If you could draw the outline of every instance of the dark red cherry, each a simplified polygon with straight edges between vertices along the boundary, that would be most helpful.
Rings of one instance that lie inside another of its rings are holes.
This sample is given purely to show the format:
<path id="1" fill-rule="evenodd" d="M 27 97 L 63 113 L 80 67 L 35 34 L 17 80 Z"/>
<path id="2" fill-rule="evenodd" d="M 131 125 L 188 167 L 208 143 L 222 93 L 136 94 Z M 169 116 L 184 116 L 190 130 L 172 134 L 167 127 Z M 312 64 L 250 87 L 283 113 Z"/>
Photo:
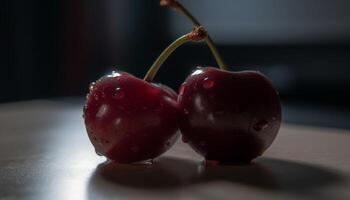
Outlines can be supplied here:
<path id="1" fill-rule="evenodd" d="M 202 155 L 208 160 L 215 160 L 225 162 L 248 162 L 262 154 L 271 144 L 277 135 L 281 122 L 281 107 L 279 97 L 270 80 L 260 73 L 255 71 L 229 72 L 214 68 L 208 67 L 206 68 L 197 68 L 186 80 L 183 84 L 180 89 L 178 101 L 183 115 L 180 121 L 180 128 L 185 142 L 188 142 L 193 149 Z"/>
<path id="2" fill-rule="evenodd" d="M 124 72 L 115 72 L 102 78 L 90 86 L 90 89 L 84 109 L 84 119 L 89 138 L 95 148 L 97 153 L 106 157 L 119 163 L 129 163 L 142 161 L 152 159 L 160 155 L 171 147 L 177 139 L 179 108 L 177 102 L 177 95 L 172 89 L 160 84 L 155 84 L 144 81 Z"/>
<path id="3" fill-rule="evenodd" d="M 86 129 L 90 140 L 94 146 L 97 153 L 106 157 L 119 163 L 130 163 L 143 161 L 155 158 L 163 153 L 173 145 L 178 137 L 177 131 L 179 126 L 178 121 L 180 116 L 180 112 L 177 100 L 177 94 L 171 89 L 164 85 L 151 83 L 161 66 L 170 55 L 179 47 L 187 42 L 203 42 L 207 37 L 207 32 L 203 27 L 199 26 L 194 28 L 191 32 L 182 36 L 169 45 L 160 55 L 149 69 L 143 80 L 137 78 L 125 72 L 115 72 L 102 78 L 95 83 L 91 85 L 84 109 L 84 115 Z"/>

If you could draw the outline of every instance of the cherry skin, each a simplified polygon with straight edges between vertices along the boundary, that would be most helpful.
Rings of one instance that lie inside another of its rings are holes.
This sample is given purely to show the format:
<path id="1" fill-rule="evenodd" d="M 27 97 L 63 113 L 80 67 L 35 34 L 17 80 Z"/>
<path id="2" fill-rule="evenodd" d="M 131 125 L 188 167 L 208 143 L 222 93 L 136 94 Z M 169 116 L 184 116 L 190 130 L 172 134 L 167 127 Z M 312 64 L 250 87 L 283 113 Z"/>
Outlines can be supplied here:
<path id="1" fill-rule="evenodd" d="M 281 122 L 281 107 L 279 97 L 271 82 L 265 76 L 258 72 L 253 71 L 231 72 L 225 71 L 210 67 L 205 68 L 197 68 L 186 80 L 181 87 L 178 100 L 182 115 L 180 122 L 180 129 L 183 135 L 184 142 L 188 142 L 193 149 L 208 160 L 216 160 L 224 163 L 249 162 L 253 159 L 261 155 L 271 144 L 277 135 Z"/>
<path id="2" fill-rule="evenodd" d="M 102 78 L 90 86 L 90 89 L 84 109 L 84 120 L 89 138 L 95 148 L 97 153 L 119 163 L 132 163 L 152 159 L 162 154 L 174 144 L 178 137 L 178 126 L 179 108 L 177 102 L 177 94 L 171 89 L 164 85 L 151 83 L 144 81 L 124 72 L 115 72 Z"/>

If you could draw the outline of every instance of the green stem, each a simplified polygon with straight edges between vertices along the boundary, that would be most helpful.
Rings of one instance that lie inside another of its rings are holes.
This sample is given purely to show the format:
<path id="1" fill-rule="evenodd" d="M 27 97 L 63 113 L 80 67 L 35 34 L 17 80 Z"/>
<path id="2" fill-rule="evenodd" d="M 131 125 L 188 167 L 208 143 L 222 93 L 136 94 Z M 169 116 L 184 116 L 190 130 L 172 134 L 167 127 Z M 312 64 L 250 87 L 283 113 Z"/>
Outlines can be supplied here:
<path id="1" fill-rule="evenodd" d="M 220 69 L 224 70 L 228 70 L 228 68 L 220 54 L 217 48 L 216 47 L 216 46 L 210 36 L 208 35 L 207 39 L 206 40 L 207 43 L 212 53 L 215 58 L 218 65 L 219 65 Z"/>
<path id="2" fill-rule="evenodd" d="M 215 44 L 209 34 L 208 35 L 207 39 L 206 37 L 206 42 L 210 49 L 217 63 L 222 70 L 228 70 L 228 68 L 224 61 Z M 176 7 L 175 9 L 180 11 L 196 26 L 201 26 L 200 22 L 180 3 L 176 1 Z"/>
<path id="3" fill-rule="evenodd" d="M 150 82 L 153 80 L 158 71 L 161 66 L 170 55 L 179 47 L 185 43 L 192 40 L 188 37 L 188 34 L 185 35 L 181 37 L 176 40 L 165 49 L 153 64 L 148 71 L 144 78 L 145 81 Z"/>

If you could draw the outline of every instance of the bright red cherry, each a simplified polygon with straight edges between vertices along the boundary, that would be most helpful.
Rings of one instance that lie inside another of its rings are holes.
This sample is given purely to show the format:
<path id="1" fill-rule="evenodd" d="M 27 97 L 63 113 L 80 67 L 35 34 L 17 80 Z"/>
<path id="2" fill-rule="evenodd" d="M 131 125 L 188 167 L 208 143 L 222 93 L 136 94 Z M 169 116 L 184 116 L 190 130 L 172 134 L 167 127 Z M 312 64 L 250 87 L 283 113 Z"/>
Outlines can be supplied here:
<path id="1" fill-rule="evenodd" d="M 86 127 L 90 140 L 99 154 L 104 155 L 110 159 L 120 163 L 128 163 L 152 159 L 158 156 L 170 148 L 174 143 L 178 136 L 177 132 L 178 128 L 178 114 L 177 95 L 172 89 L 160 84 L 152 84 L 137 78 L 124 72 L 115 72 L 102 78 L 95 83 L 91 85 L 86 104 L 84 108 L 84 116 Z"/>
<path id="2" fill-rule="evenodd" d="M 110 159 L 119 163 L 130 163 L 143 161 L 155 158 L 163 153 L 171 147 L 178 137 L 178 121 L 180 114 L 179 107 L 177 101 L 177 94 L 171 89 L 164 85 L 151 83 L 155 75 L 164 61 L 176 48 L 189 41 L 202 41 L 206 36 L 206 31 L 201 27 L 196 27 L 192 32 L 181 37 L 174 42 L 167 48 L 163 52 L 150 69 L 143 80 L 137 78 L 125 72 L 115 72 L 100 79 L 91 85 L 84 110 L 84 119 L 89 138 L 98 154 L 103 155 Z"/>
<path id="3" fill-rule="evenodd" d="M 214 68 L 209 67 L 205 68 L 199 68 L 192 73 L 181 86 L 178 100 L 183 113 L 180 124 L 180 128 L 185 142 L 188 142 L 190 146 L 208 160 L 215 160 L 225 162 L 248 162 L 260 155 L 269 147 L 277 135 L 281 122 L 281 109 L 279 97 L 271 82 L 265 76 L 258 72 L 253 71 L 231 72 L 221 70 Z"/>

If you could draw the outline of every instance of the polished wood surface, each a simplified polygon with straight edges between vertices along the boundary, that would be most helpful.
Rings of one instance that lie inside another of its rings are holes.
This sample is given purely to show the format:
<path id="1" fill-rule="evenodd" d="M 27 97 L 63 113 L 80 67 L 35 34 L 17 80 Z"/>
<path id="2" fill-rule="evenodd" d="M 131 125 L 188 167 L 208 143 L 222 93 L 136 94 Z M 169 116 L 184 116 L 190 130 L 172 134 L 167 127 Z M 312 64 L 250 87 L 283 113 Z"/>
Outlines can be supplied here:
<path id="1" fill-rule="evenodd" d="M 89 141 L 85 131 L 81 114 L 81 105 L 42 100 L 7 104 L 0 105 L 0 199 L 148 199 L 248 199 L 350 199 L 350 130 L 343 130 L 290 125 L 284 124 L 277 138 L 271 147 L 263 156 L 257 159 L 250 165 L 221 166 L 209 165 L 204 164 L 201 157 L 180 141 L 168 152 L 156 160 L 154 164 L 121 165 L 105 162 L 104 158 L 96 155 Z"/>

